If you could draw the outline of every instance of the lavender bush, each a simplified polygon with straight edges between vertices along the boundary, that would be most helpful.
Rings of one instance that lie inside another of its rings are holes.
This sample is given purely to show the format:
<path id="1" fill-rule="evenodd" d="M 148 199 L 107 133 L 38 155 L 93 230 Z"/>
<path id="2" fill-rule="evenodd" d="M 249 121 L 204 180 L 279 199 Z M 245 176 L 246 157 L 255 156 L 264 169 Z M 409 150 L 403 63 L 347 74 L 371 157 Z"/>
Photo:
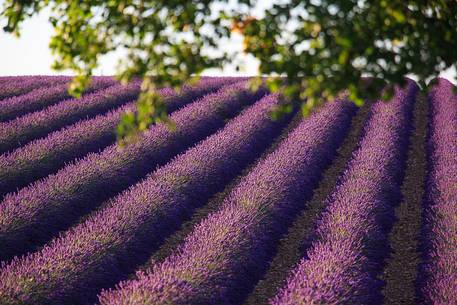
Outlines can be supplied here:
<path id="1" fill-rule="evenodd" d="M 292 273 L 285 286 L 271 304 L 367 304 L 378 303 L 372 297 L 379 294 L 378 282 L 369 271 L 370 267 L 369 252 L 376 249 L 376 240 L 381 239 L 384 233 L 378 220 L 383 213 L 392 208 L 392 195 L 398 192 L 400 188 L 404 157 L 406 152 L 409 126 L 412 114 L 412 108 L 418 86 L 410 80 L 405 90 L 396 89 L 394 99 L 388 103 L 378 102 L 373 105 L 371 116 L 364 130 L 364 135 L 348 166 L 334 192 L 327 200 L 327 208 L 317 225 L 314 241 L 306 255 Z"/>
<path id="2" fill-rule="evenodd" d="M 174 113 L 171 117 L 176 123 L 176 128 L 173 132 L 165 125 L 156 125 L 142 135 L 138 142 L 120 150 L 117 145 L 110 146 L 98 154 L 90 154 L 83 159 L 67 166 L 56 173 L 21 190 L 16 194 L 8 194 L 0 205 L 0 259 L 7 259 L 14 255 L 22 253 L 47 240 L 60 230 L 66 227 L 81 215 L 94 208 L 100 202 L 109 198 L 146 175 L 158 165 L 163 164 L 172 157 L 213 132 L 224 125 L 224 120 L 235 115 L 243 106 L 253 103 L 266 93 L 263 89 L 253 93 L 245 88 L 246 83 L 242 82 L 224 87 L 215 93 L 210 94 Z"/>
<path id="3" fill-rule="evenodd" d="M 425 261 L 422 267 L 422 274 L 421 285 L 424 303 L 431 304 L 457 304 L 457 189 L 457 97 L 453 92 L 454 86 L 445 79 L 438 79 L 429 96 L 431 108 L 430 135 L 428 146 L 429 162 L 429 171 L 427 179 L 427 205 L 424 213 L 425 217 Z"/>
<path id="4" fill-rule="evenodd" d="M 271 95 L 264 98 L 227 124 L 227 126 L 156 171 L 143 181 L 112 200 L 107 207 L 47 246 L 41 251 L 14 262 L 2 270 L 0 280 L 1 301 L 9 303 L 14 299 L 20 302 L 37 303 L 86 303 L 103 287 L 115 284 L 124 274 L 128 266 L 135 266 L 142 257 L 165 236 L 178 226 L 186 216 L 191 213 L 192 209 L 201 204 L 233 178 L 266 147 L 279 132 L 286 121 L 275 122 L 270 119 L 269 112 L 278 102 L 278 96 Z M 17 285 L 24 276 L 28 277 L 26 285 Z M 29 294 L 30 289 L 34 291 L 33 295 Z"/>
<path id="5" fill-rule="evenodd" d="M 84 96 L 80 99 L 68 99 L 57 104 L 46 108 L 41 111 L 31 113 L 7 122 L 0 123 L 0 154 L 21 146 L 34 139 L 44 136 L 50 132 L 67 125 L 74 123 L 83 118 L 93 116 L 103 112 L 122 105 L 136 98 L 139 94 L 140 82 L 134 82 L 126 86 L 120 85 L 115 85 L 110 87 Z"/>
<path id="6" fill-rule="evenodd" d="M 68 92 L 68 82 L 62 82 L 64 83 L 49 87 L 47 86 L 38 88 L 26 94 L 16 96 L 6 99 L 0 101 L 0 122 L 6 121 L 33 111 L 37 111 L 66 99 L 72 98 Z M 95 78 L 91 84 L 84 93 L 90 93 L 99 89 L 102 89 L 114 84 L 114 80 L 110 78 Z"/>
<path id="7" fill-rule="evenodd" d="M 100 115 L 92 119 L 84 120 L 68 127 L 50 134 L 44 138 L 36 140 L 9 153 L 0 155 L 0 198 L 8 192 L 16 190 L 18 187 L 22 187 L 35 180 L 46 176 L 62 167 L 65 163 L 111 144 L 115 141 L 116 137 L 115 129 L 123 112 L 129 109 L 133 111 L 134 107 L 133 102 L 106 114 Z M 184 87 L 179 94 L 173 90 L 166 88 L 157 90 L 162 97 L 170 113 L 201 96 L 219 88 L 224 84 L 235 81 L 219 78 L 204 80 L 197 85 Z"/>
<path id="8" fill-rule="evenodd" d="M 241 296 L 257 277 L 267 264 L 269 250 L 280 235 L 291 218 L 303 204 L 304 197 L 310 194 L 322 171 L 334 155 L 339 144 L 349 125 L 355 110 L 352 104 L 342 100 L 325 105 L 322 110 L 301 123 L 276 150 L 259 163 L 240 183 L 224 201 L 220 210 L 210 215 L 195 228 L 175 254 L 168 258 L 162 263 L 154 266 L 151 271 L 145 274 L 138 274 L 138 279 L 121 283 L 117 290 L 102 292 L 100 299 L 101 304 L 214 304 L 239 303 Z"/>
<path id="9" fill-rule="evenodd" d="M 60 84 L 71 81 L 69 77 L 60 77 L 38 76 L 33 77 L 20 77 L 16 78 L 12 77 L 9 78 L 5 81 L 0 84 L 0 99 L 3 99 L 27 93 L 35 89 L 43 86 Z"/>

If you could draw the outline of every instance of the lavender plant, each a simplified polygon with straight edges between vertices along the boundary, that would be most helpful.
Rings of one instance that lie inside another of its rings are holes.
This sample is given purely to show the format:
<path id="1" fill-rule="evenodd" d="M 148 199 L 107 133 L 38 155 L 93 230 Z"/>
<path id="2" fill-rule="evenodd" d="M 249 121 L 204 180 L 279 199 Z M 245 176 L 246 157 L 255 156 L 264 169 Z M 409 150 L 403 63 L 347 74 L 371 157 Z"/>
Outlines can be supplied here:
<path id="1" fill-rule="evenodd" d="M 58 77 L 56 78 L 44 76 L 37 76 L 35 77 L 18 77 L 17 79 L 12 77 L 8 79 L 0 85 L 0 99 L 10 98 L 11 97 L 16 96 L 27 93 L 42 86 L 58 84 L 68 82 L 72 79 L 69 77 Z"/>
<path id="2" fill-rule="evenodd" d="M 403 90 L 396 88 L 393 100 L 388 103 L 378 102 L 373 105 L 371 115 L 359 145 L 333 193 L 327 200 L 327 208 L 317 225 L 313 244 L 299 264 L 292 272 L 285 286 L 275 298 L 271 300 L 271 304 L 366 304 L 377 303 L 373 297 L 379 297 L 379 284 L 370 269 L 373 263 L 369 258 L 370 252 L 379 249 L 377 244 L 383 237 L 382 227 L 379 221 L 384 213 L 393 208 L 392 199 L 399 190 L 407 145 L 408 129 L 412 114 L 412 108 L 418 86 L 410 80 L 408 86 Z"/>
<path id="3" fill-rule="evenodd" d="M 0 122 L 10 120 L 30 112 L 37 111 L 66 99 L 72 98 L 68 92 L 69 81 L 67 82 L 63 82 L 54 86 L 43 86 L 32 91 L 26 94 L 21 95 L 2 100 L 0 100 Z M 114 79 L 102 77 L 96 77 L 84 93 L 90 93 L 97 90 L 105 88 L 115 83 Z"/>
<path id="4" fill-rule="evenodd" d="M 220 210 L 211 214 L 195 228 L 175 254 L 167 258 L 164 262 L 154 266 L 147 274 L 139 273 L 138 279 L 121 283 L 116 290 L 102 292 L 100 298 L 101 304 L 210 304 L 236 303 L 240 301 L 240 297 L 252 283 L 267 264 L 269 253 L 273 244 L 279 237 L 285 226 L 302 205 L 305 197 L 310 194 L 322 171 L 335 154 L 336 150 L 350 123 L 351 116 L 355 113 L 354 106 L 343 99 L 327 104 L 322 110 L 301 123 L 276 150 L 255 166 L 252 170 L 228 196 L 224 201 Z"/>
<path id="5" fill-rule="evenodd" d="M 112 111 L 107 114 L 99 115 L 92 119 L 84 120 L 58 131 L 54 132 L 43 138 L 36 140 L 9 153 L 0 155 L 0 197 L 35 180 L 46 176 L 61 168 L 64 164 L 76 158 L 85 156 L 88 152 L 94 152 L 113 143 L 116 138 L 115 129 L 120 120 L 121 115 L 126 111 L 134 111 L 133 102 Z M 180 93 L 168 88 L 159 89 L 158 93 L 164 100 L 168 112 L 172 112 L 193 101 L 197 98 L 236 80 L 227 80 L 223 78 L 205 79 L 197 85 L 184 87 Z"/>
<path id="6" fill-rule="evenodd" d="M 438 79 L 431 91 L 429 97 L 431 108 L 430 135 L 428 144 L 429 164 L 429 169 L 426 188 L 427 192 L 427 202 L 425 210 L 424 243 L 425 259 L 422 269 L 420 282 L 422 295 L 424 303 L 435 304 L 453 304 L 457 303 L 457 201 L 457 98 L 454 93 L 455 87 L 448 81 L 444 79 Z"/>
<path id="7" fill-rule="evenodd" d="M 114 284 L 124 276 L 129 267 L 136 266 L 146 254 L 187 217 L 197 205 L 201 205 L 213 194 L 222 188 L 231 179 L 240 173 L 242 169 L 265 149 L 287 120 L 273 122 L 268 115 L 278 103 L 278 95 L 269 95 L 231 121 L 221 130 L 187 151 L 156 171 L 145 179 L 111 201 L 106 208 L 88 218 L 85 222 L 53 241 L 40 252 L 32 254 L 21 260 L 17 260 L 2 270 L 0 280 L 1 301 L 9 303 L 13 299 L 19 302 L 52 304 L 57 303 L 87 303 L 101 288 Z M 25 275 L 28 283 L 17 285 Z"/>
<path id="8" fill-rule="evenodd" d="M 83 118 L 90 117 L 122 105 L 133 100 L 138 96 L 140 89 L 140 82 L 134 82 L 125 86 L 119 84 L 84 96 L 80 99 L 68 99 L 39 111 L 28 114 L 7 122 L 0 123 L 0 153 L 4 153 L 19 147 L 32 140 L 46 135 L 50 132 L 74 123 Z"/>
<path id="9" fill-rule="evenodd" d="M 70 164 L 56 173 L 21 190 L 17 194 L 8 194 L 0 205 L 0 259 L 4 260 L 22 253 L 47 240 L 60 230 L 65 228 L 80 216 L 95 207 L 101 202 L 121 191 L 145 176 L 157 166 L 165 163 L 172 157 L 222 127 L 227 119 L 239 112 L 241 107 L 251 104 L 265 94 L 265 89 L 254 92 L 246 89 L 245 81 L 226 86 L 214 93 L 206 96 L 176 112 L 171 117 L 176 125 L 174 131 L 163 125 L 156 125 L 142 135 L 140 140 L 122 149 L 113 144 L 98 154 L 90 154 L 81 160 Z"/>

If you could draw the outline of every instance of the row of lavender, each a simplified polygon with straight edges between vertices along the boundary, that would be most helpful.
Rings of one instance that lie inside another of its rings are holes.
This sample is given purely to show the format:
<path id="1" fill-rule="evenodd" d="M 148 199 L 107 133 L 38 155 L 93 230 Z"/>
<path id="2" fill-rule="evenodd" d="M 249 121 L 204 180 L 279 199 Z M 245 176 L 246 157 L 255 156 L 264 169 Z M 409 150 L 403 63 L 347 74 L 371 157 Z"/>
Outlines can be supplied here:
<path id="1" fill-rule="evenodd" d="M 171 117 L 176 122 L 176 130 L 171 131 L 164 125 L 155 126 L 146 132 L 138 142 L 120 151 L 115 143 L 99 153 L 91 153 L 81 160 L 74 161 L 57 172 L 20 190 L 14 194 L 8 194 L 0 204 L 1 209 L 0 220 L 0 258 L 4 260 L 25 252 L 50 239 L 57 232 L 69 226 L 83 214 L 94 208 L 100 203 L 139 180 L 158 165 L 162 164 L 191 145 L 209 135 L 224 124 L 224 120 L 236 114 L 242 106 L 252 103 L 265 93 L 264 89 L 253 93 L 245 88 L 245 82 L 227 86 L 174 113 Z"/>
<path id="2" fill-rule="evenodd" d="M 140 88 L 140 82 L 134 82 L 125 86 L 118 84 L 83 96 L 80 100 L 74 99 L 68 99 L 39 111 L 29 113 L 9 121 L 0 123 L 0 153 L 4 153 L 17 148 L 36 138 L 42 137 L 51 132 L 67 125 L 72 124 L 86 117 L 90 117 L 122 105 L 137 98 Z"/>
<path id="3" fill-rule="evenodd" d="M 268 96 L 232 121 L 222 130 L 170 162 L 127 191 L 105 203 L 102 209 L 37 252 L 3 265 L 0 278 L 0 301 L 7 303 L 83 303 L 93 299 L 102 288 L 110 287 L 130 273 L 198 206 L 235 176 L 262 151 L 284 123 L 267 120 L 268 110 L 279 102 L 276 96 Z M 251 171 L 225 200 L 221 208 L 197 226 L 176 253 L 135 280 L 121 283 L 117 289 L 103 292 L 99 302 L 111 304 L 164 303 L 237 303 L 243 298 L 267 266 L 276 242 L 318 181 L 320 173 L 332 158 L 354 112 L 354 107 L 340 101 L 306 120 L 271 154 Z M 412 106 L 418 86 L 410 82 L 405 90 L 398 90 L 392 104 L 375 104 L 360 144 L 333 194 L 327 201 L 328 208 L 319 221 L 312 246 L 272 303 L 276 304 L 317 303 L 364 303 L 377 300 L 379 289 L 373 255 L 385 236 L 381 218 L 392 210 L 390 201 L 399 190 Z M 69 165 L 54 175 L 6 198 L 0 205 L 6 207 L 7 217 L 0 216 L 0 246 L 6 259 L 40 245 L 106 199 L 139 180 L 143 175 L 222 126 L 224 117 L 233 117 L 241 105 L 249 105 L 265 93 L 251 95 L 236 83 L 173 114 L 183 129 L 196 114 L 213 117 L 195 104 L 217 112 L 219 122 L 203 135 L 184 134 L 157 143 L 166 133 L 157 125 L 145 138 L 147 143 L 124 155 L 110 148 Z M 430 136 L 429 206 L 425 234 L 428 243 L 423 292 L 428 303 L 442 304 L 455 302 L 457 250 L 455 212 L 456 195 L 452 187 L 455 183 L 457 101 L 452 95 L 450 84 L 441 82 L 431 97 L 433 107 Z M 24 147 L 25 172 L 34 168 L 49 141 L 58 138 L 65 143 L 46 158 L 58 160 L 60 155 L 65 156 L 65 146 L 78 147 L 77 136 L 94 123 L 98 126 L 115 124 L 122 109 L 131 109 L 132 103 L 122 108 L 49 135 L 47 143 L 41 139 Z M 151 157 L 154 165 L 132 180 L 128 177 Z M 96 194 L 103 185 L 113 187 L 114 191 L 99 198 Z M 12 152 L 8 159 L 13 173 L 15 158 Z M 190 135 L 189 143 L 176 148 L 180 141 Z M 161 162 L 156 160 L 163 148 L 167 153 Z M 90 143 L 91 136 L 81 138 L 82 143 Z M 232 110 L 219 106 L 226 103 L 231 104 Z M 74 135 L 74 140 L 66 142 L 66 135 Z M 114 184 L 120 174 L 122 186 Z M 238 92 L 238 101 L 229 93 Z M 85 173 L 92 168 L 93 172 L 79 179 Z M 68 217 L 68 223 L 59 223 L 63 218 Z M 31 207 L 19 206 L 26 201 Z M 207 127 L 201 121 L 195 126 Z M 97 179 L 108 180 L 100 185 Z M 206 118 L 203 122 L 209 122 L 215 118 Z M 18 148 L 15 156 L 22 156 Z"/>
<path id="4" fill-rule="evenodd" d="M 18 260 L 3 269 L 0 280 L 1 302 L 47 303 L 86 302 L 104 287 L 111 286 L 131 272 L 143 257 L 168 234 L 181 223 L 192 210 L 203 203 L 233 178 L 265 148 L 279 132 L 288 119 L 275 122 L 269 118 L 269 112 L 279 101 L 277 96 L 269 95 L 228 123 L 226 127 L 156 171 L 141 182 L 110 201 L 105 208 L 91 216 L 86 221 L 52 242 L 41 251 Z M 204 100 L 197 106 L 206 112 L 219 109 L 224 106 L 221 102 L 228 103 L 230 98 L 215 102 L 211 99 Z M 232 107 L 240 103 L 231 98 Z M 238 83 L 230 91 L 238 88 Z M 177 124 L 181 122 L 175 117 Z"/>
<path id="5" fill-rule="evenodd" d="M 384 234 L 381 222 L 384 215 L 394 208 L 392 195 L 399 192 L 405 151 L 407 146 L 405 142 L 411 117 L 412 107 L 417 88 L 415 84 L 410 83 L 404 91 L 397 90 L 394 100 L 387 104 L 378 103 L 373 106 L 371 118 L 365 128 L 365 133 L 346 170 L 335 190 L 327 201 L 327 208 L 317 225 L 313 244 L 288 280 L 287 285 L 271 303 L 276 304 L 357 304 L 370 304 L 379 302 L 379 286 L 373 266 L 377 263 L 372 256 L 376 254 Z"/>
<path id="6" fill-rule="evenodd" d="M 115 141 L 115 129 L 123 112 L 129 110 L 134 111 L 134 102 L 132 101 L 106 114 L 101 114 L 92 119 L 83 120 L 57 131 L 51 133 L 45 137 L 33 141 L 11 152 L 0 155 L 0 196 L 26 185 L 33 181 L 46 176 L 61 168 L 65 163 L 77 158 L 82 157 L 89 153 L 94 152 L 111 144 Z M 219 88 L 224 84 L 228 84 L 236 80 L 214 79 L 203 80 L 200 84 L 191 87 L 185 86 L 180 94 L 168 88 L 160 89 L 158 92 L 164 99 L 168 111 L 172 112 L 191 102 L 195 99 Z M 129 87 L 121 87 L 114 90 L 113 94 L 124 91 L 128 91 Z M 90 95 L 82 98 L 81 103 L 93 102 Z M 118 94 L 117 98 L 121 99 L 126 94 Z M 137 92 L 136 86 L 132 91 Z"/>
<path id="7" fill-rule="evenodd" d="M 104 292 L 99 300 L 103 303 L 116 304 L 222 304 L 239 302 L 261 273 L 267 266 L 271 251 L 292 217 L 310 194 L 322 171 L 333 157 L 340 142 L 349 126 L 356 107 L 346 101 L 340 100 L 325 106 L 325 108 L 300 124 L 277 149 L 256 166 L 252 170 L 226 198 L 219 210 L 210 215 L 194 229 L 174 255 L 166 259 L 163 263 L 156 265 L 146 274 L 138 274 L 138 279 L 122 283 L 116 291 Z"/>
<path id="8" fill-rule="evenodd" d="M 68 92 L 69 81 L 65 78 L 57 78 L 49 81 L 49 86 L 42 86 L 26 94 L 19 95 L 0 100 L 0 122 L 7 121 L 29 112 L 41 110 L 48 106 L 52 105 L 66 99 L 72 98 L 71 97 Z M 85 91 L 88 93 L 116 84 L 112 78 L 104 77 L 96 77 Z M 4 89 L 1 83 L 0 85 L 0 92 Z M 19 82 L 17 86 L 22 85 Z"/>
<path id="9" fill-rule="evenodd" d="M 66 77 L 64 76 L 60 77 L 44 76 L 37 76 L 35 77 L 25 76 L 23 77 L 5 77 L 1 79 L 0 86 L 0 99 L 8 98 L 27 93 L 35 89 L 45 86 L 54 85 L 64 83 L 70 81 L 70 77 Z"/>
<path id="10" fill-rule="evenodd" d="M 457 176 L 457 98 L 454 92 L 455 88 L 451 83 L 440 78 L 429 96 L 431 104 L 431 116 L 428 147 L 429 167 L 426 189 L 427 193 L 426 208 L 424 212 L 425 218 L 425 223 L 423 231 L 423 245 L 425 250 L 420 283 L 422 295 L 425 302 L 429 304 L 457 304 Z"/>

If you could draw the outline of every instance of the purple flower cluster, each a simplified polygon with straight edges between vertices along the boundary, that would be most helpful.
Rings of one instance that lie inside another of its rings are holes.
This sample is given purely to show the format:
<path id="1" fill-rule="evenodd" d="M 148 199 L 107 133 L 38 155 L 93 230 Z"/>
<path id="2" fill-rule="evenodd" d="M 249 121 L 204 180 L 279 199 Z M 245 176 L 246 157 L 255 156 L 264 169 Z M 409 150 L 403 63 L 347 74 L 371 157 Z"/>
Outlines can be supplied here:
<path id="1" fill-rule="evenodd" d="M 252 170 L 228 196 L 219 210 L 211 214 L 197 226 L 176 252 L 162 263 L 154 266 L 147 274 L 139 273 L 138 279 L 121 283 L 116 290 L 102 292 L 100 298 L 101 304 L 222 304 L 239 302 L 246 290 L 257 278 L 267 264 L 272 245 L 277 241 L 285 226 L 302 206 L 304 198 L 311 193 L 322 171 L 335 154 L 337 148 L 350 124 L 350 120 L 355 111 L 355 107 L 346 101 L 338 100 L 338 102 L 328 104 L 321 110 L 302 122 L 277 149 L 255 166 Z"/>
<path id="2" fill-rule="evenodd" d="M 126 86 L 120 85 L 116 85 L 85 95 L 80 99 L 68 99 L 39 111 L 28 114 L 7 122 L 0 123 L 0 154 L 16 148 L 34 139 L 44 136 L 52 131 L 67 125 L 72 124 L 83 118 L 97 115 L 98 114 L 124 104 L 136 98 L 139 94 L 140 86 L 140 82 L 134 82 Z"/>
<path id="3" fill-rule="evenodd" d="M 115 284 L 121 278 L 130 264 L 134 268 L 139 262 L 138 254 L 146 253 L 181 223 L 186 216 L 197 206 L 205 202 L 210 196 L 218 191 L 259 155 L 279 132 L 287 121 L 273 122 L 268 114 L 279 101 L 277 95 L 268 95 L 228 123 L 227 126 L 157 170 L 144 180 L 110 201 L 107 207 L 91 216 L 86 221 L 52 242 L 41 251 L 15 261 L 1 271 L 0 283 L 0 301 L 10 303 L 13 298 L 16 302 L 41 303 L 64 303 L 73 302 L 82 303 L 87 302 L 87 297 L 95 298 L 97 293 L 103 287 Z M 35 294 L 28 293 L 31 288 Z M 21 281 L 26 276 L 27 282 Z"/>
<path id="4" fill-rule="evenodd" d="M 370 251 L 376 250 L 377 241 L 385 234 L 378 221 L 383 213 L 393 208 L 391 203 L 392 195 L 399 191 L 413 104 L 418 87 L 413 81 L 408 81 L 407 87 L 403 89 L 396 88 L 394 99 L 388 103 L 378 102 L 373 106 L 370 118 L 364 130 L 364 135 L 348 166 L 334 192 L 327 200 L 327 208 L 318 222 L 313 243 L 305 256 L 291 274 L 285 286 L 270 304 L 367 304 L 378 303 L 371 298 L 376 292 L 376 280 L 370 272 Z"/>
<path id="5" fill-rule="evenodd" d="M 425 242 L 426 246 L 425 260 L 423 268 L 424 274 L 422 293 L 426 304 L 457 304 L 457 96 L 453 93 L 454 87 L 451 83 L 444 79 L 438 79 L 429 96 L 431 111 L 430 136 L 428 145 L 429 161 L 429 170 L 427 182 L 427 203 L 425 211 Z"/>
<path id="6" fill-rule="evenodd" d="M 77 158 L 85 156 L 88 152 L 94 152 L 111 144 L 116 140 L 115 129 L 123 112 L 128 109 L 134 110 L 133 102 L 106 114 L 99 115 L 92 119 L 84 120 L 58 131 L 54 132 L 43 138 L 36 140 L 9 153 L 0 155 L 0 197 L 35 180 L 46 176 L 61 168 L 65 163 Z M 166 88 L 158 90 L 158 94 L 162 96 L 169 112 L 174 111 L 191 102 L 201 96 L 217 89 L 230 81 L 216 78 L 202 81 L 196 86 L 185 86 L 178 95 L 174 90 Z"/>
<path id="7" fill-rule="evenodd" d="M 133 110 L 134 101 L 124 106 L 114 110 L 106 114 L 99 115 L 94 118 L 81 121 L 57 131 L 51 133 L 45 137 L 33 141 L 8 153 L 0 155 L 0 198 L 6 194 L 15 191 L 40 178 L 45 177 L 63 167 L 65 163 L 84 156 L 90 152 L 94 152 L 111 144 L 115 141 L 116 137 L 115 127 L 119 122 L 122 113 L 128 109 Z"/>
<path id="8" fill-rule="evenodd" d="M 172 131 L 165 125 L 156 125 L 143 134 L 138 142 L 121 149 L 116 145 L 110 146 L 98 154 L 90 154 L 83 159 L 67 166 L 56 173 L 21 190 L 16 194 L 8 194 L 0 205 L 0 259 L 7 259 L 14 255 L 22 253 L 47 240 L 58 231 L 67 227 L 83 214 L 96 207 L 100 203 L 136 182 L 157 166 L 165 163 L 172 157 L 215 131 L 224 125 L 226 119 L 239 112 L 241 107 L 253 103 L 266 93 L 263 89 L 253 93 L 247 89 L 245 81 L 225 86 L 215 93 L 207 95 L 171 115 L 171 119 L 176 123 L 176 129 Z"/>
<path id="9" fill-rule="evenodd" d="M 0 76 L 0 84 L 4 84 L 13 82 L 18 81 L 24 82 L 23 81 L 28 79 L 32 77 L 33 77 L 37 78 L 41 76 L 34 76 L 25 75 L 21 76 Z"/>
<path id="10" fill-rule="evenodd" d="M 27 93 L 37 88 L 44 86 L 54 86 L 63 83 L 69 82 L 71 78 L 63 76 L 61 77 L 39 76 L 27 76 L 23 77 L 6 77 L 4 81 L 0 85 L 0 99 L 7 98 Z"/>
<path id="11" fill-rule="evenodd" d="M 0 101 L 0 122 L 9 120 L 32 111 L 37 111 L 71 97 L 68 92 L 68 83 L 64 82 L 64 83 L 49 87 L 40 87 L 26 94 L 16 96 L 6 99 Z M 86 93 L 92 92 L 96 90 L 105 88 L 116 83 L 112 78 L 95 78 L 91 85 L 87 88 Z"/>

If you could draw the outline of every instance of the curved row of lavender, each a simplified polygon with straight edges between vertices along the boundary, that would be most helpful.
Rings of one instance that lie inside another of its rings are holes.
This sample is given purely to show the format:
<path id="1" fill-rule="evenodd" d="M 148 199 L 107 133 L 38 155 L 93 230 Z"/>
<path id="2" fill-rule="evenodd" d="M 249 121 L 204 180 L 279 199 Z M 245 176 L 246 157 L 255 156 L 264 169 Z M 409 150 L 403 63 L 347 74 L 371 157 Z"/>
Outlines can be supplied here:
<path id="1" fill-rule="evenodd" d="M 36 89 L 26 94 L 16 96 L 6 99 L 0 100 L 0 122 L 10 120 L 27 113 L 40 110 L 46 107 L 57 103 L 65 99 L 72 98 L 68 92 L 68 83 L 66 82 L 49 87 L 45 86 Z M 85 94 L 114 85 L 115 81 L 110 77 L 96 77 L 85 91 Z"/>
<path id="2" fill-rule="evenodd" d="M 28 79 L 33 77 L 37 78 L 38 77 L 43 77 L 39 75 L 32 76 L 30 75 L 21 75 L 19 76 L 0 76 L 0 84 L 9 83 L 13 82 L 14 81 L 20 81 L 22 82 Z"/>
<path id="3" fill-rule="evenodd" d="M 219 191 L 247 165 L 257 157 L 280 131 L 287 121 L 273 122 L 268 114 L 278 103 L 278 97 L 270 94 L 246 110 L 219 131 L 157 170 L 144 180 L 110 201 L 107 207 L 91 216 L 83 223 L 67 232 L 61 237 L 53 241 L 41 251 L 14 262 L 0 271 L 0 302 L 11 303 L 44 303 L 48 304 L 85 303 L 94 298 L 101 289 L 115 284 L 133 270 L 141 261 L 145 261 L 148 254 L 190 214 L 194 208 L 202 204 L 213 194 Z"/>
<path id="4" fill-rule="evenodd" d="M 121 283 L 116 290 L 103 292 L 100 297 L 101 304 L 214 304 L 239 303 L 246 292 L 258 278 L 267 265 L 272 248 L 286 228 L 287 224 L 303 205 L 305 200 L 319 180 L 320 174 L 333 157 L 350 124 L 355 108 L 350 102 L 339 100 L 328 104 L 321 110 L 302 122 L 279 146 L 276 150 L 254 167 L 225 199 L 220 209 L 211 214 L 196 227 L 176 252 L 162 263 L 154 266 L 147 274 L 138 273 L 138 279 Z"/>
<path id="5" fill-rule="evenodd" d="M 19 75 L 17 76 L 0 76 L 0 84 L 7 83 L 5 82 L 11 83 L 9 82 L 17 81 L 22 82 L 31 78 L 48 77 L 63 77 L 61 76 L 56 76 L 38 75 Z"/>
<path id="6" fill-rule="evenodd" d="M 426 304 L 457 304 L 457 165 L 457 97 L 453 92 L 454 86 L 445 79 L 438 79 L 438 83 L 433 88 L 429 95 L 431 110 L 430 135 L 428 146 L 429 160 L 429 170 L 427 182 L 427 203 L 425 211 L 425 230 L 426 252 L 423 271 L 422 295 Z"/>
<path id="7" fill-rule="evenodd" d="M 215 93 L 207 95 L 171 115 L 171 119 L 176 123 L 176 130 L 172 131 L 165 125 L 156 125 L 143 134 L 137 143 L 132 144 L 121 150 L 115 143 L 98 154 L 90 154 L 83 159 L 67 166 L 56 173 L 36 182 L 14 194 L 8 194 L 0 205 L 0 260 L 8 259 L 31 249 L 36 245 L 48 240 L 58 231 L 64 229 L 82 215 L 94 208 L 100 203 L 138 181 L 157 166 L 166 163 L 170 158 L 186 149 L 191 145 L 209 135 L 224 125 L 226 119 L 236 115 L 243 106 L 253 103 L 266 93 L 264 89 L 252 92 L 246 88 L 245 81 L 225 86 Z"/>
<path id="8" fill-rule="evenodd" d="M 0 123 L 0 154 L 17 148 L 34 139 L 44 136 L 50 132 L 58 129 L 67 125 L 72 124 L 86 117 L 91 117 L 127 103 L 133 100 L 138 96 L 140 89 L 140 83 L 136 81 L 125 86 L 120 84 L 116 85 L 85 95 L 80 99 L 68 99 L 37 112 L 30 113 L 7 122 Z"/>
<path id="9" fill-rule="evenodd" d="M 54 86 L 58 84 L 65 83 L 69 82 L 71 78 L 66 76 L 53 77 L 47 76 L 36 76 L 34 77 L 18 77 L 17 79 L 13 78 L 8 78 L 8 80 L 0 84 L 0 99 L 10 98 L 11 97 L 27 93 L 37 88 L 44 86 Z"/>
<path id="10" fill-rule="evenodd" d="M 377 280 L 370 273 L 370 251 L 377 251 L 376 241 L 384 235 L 378 221 L 381 215 L 392 208 L 392 195 L 399 191 L 402 175 L 403 164 L 407 146 L 408 132 L 412 115 L 412 109 L 418 87 L 410 80 L 406 89 L 396 88 L 394 99 L 388 103 L 378 102 L 373 105 L 370 118 L 364 130 L 364 135 L 348 166 L 333 193 L 327 200 L 327 207 L 317 225 L 313 243 L 305 256 L 291 274 L 285 286 L 270 304 L 372 304 L 378 302 L 372 299 L 379 291 Z"/>
<path id="11" fill-rule="evenodd" d="M 67 80 L 71 80 L 71 76 L 59 75 L 18 75 L 16 76 L 0 76 L 0 83 L 2 84 L 6 82 L 23 82 L 34 78 L 36 79 L 40 78 L 42 79 L 44 78 L 48 81 L 46 82 L 52 85 L 55 81 L 59 79 L 66 78 Z"/>
<path id="12" fill-rule="evenodd" d="M 52 173 L 61 168 L 66 163 L 111 144 L 116 140 L 115 129 L 123 112 L 128 109 L 134 110 L 133 102 L 120 108 L 94 118 L 82 121 L 50 134 L 44 138 L 36 140 L 9 153 L 0 155 L 0 197 L 29 183 Z M 205 80 L 194 86 L 185 86 L 179 94 L 170 88 L 159 89 L 158 93 L 163 97 L 168 111 L 172 112 L 202 96 L 218 89 L 225 84 L 233 83 L 236 79 L 230 80 L 219 78 L 213 78 Z"/>

